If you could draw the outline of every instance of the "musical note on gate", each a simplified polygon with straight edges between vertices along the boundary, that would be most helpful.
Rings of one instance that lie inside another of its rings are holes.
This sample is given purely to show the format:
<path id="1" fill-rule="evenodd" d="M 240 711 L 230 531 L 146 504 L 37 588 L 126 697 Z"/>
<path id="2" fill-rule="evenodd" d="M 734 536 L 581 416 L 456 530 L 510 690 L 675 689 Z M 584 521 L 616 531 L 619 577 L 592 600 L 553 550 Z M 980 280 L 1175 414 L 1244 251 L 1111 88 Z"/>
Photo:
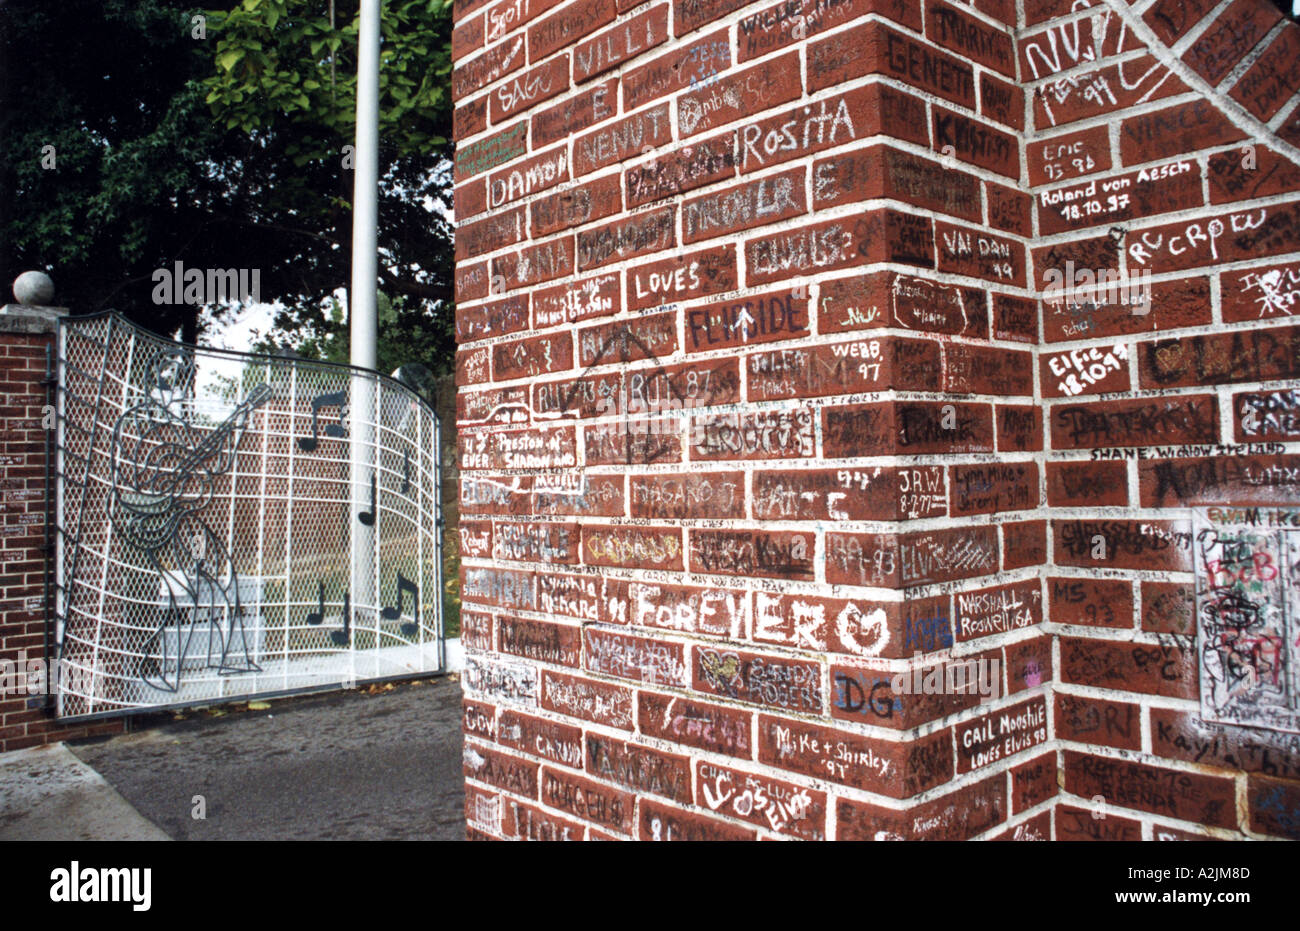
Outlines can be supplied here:
<path id="1" fill-rule="evenodd" d="M 403 482 L 401 488 L 401 494 L 407 494 L 410 488 L 410 467 L 409 450 L 404 449 L 404 469 Z"/>
<path id="2" fill-rule="evenodd" d="M 376 476 L 372 473 L 370 481 L 370 509 L 358 512 L 358 519 L 363 525 L 370 526 L 374 526 L 377 511 L 376 504 L 377 489 L 376 480 Z"/>
<path id="3" fill-rule="evenodd" d="M 324 618 L 323 587 L 323 581 L 318 581 L 318 611 L 307 614 L 306 619 L 307 623 L 312 626 L 318 626 L 323 622 Z"/>
<path id="4" fill-rule="evenodd" d="M 320 431 L 318 421 L 321 409 L 328 406 L 340 407 L 340 417 L 343 408 L 347 401 L 347 395 L 344 390 L 332 393 L 322 393 L 311 400 L 312 416 L 312 437 L 298 437 L 298 445 L 303 451 L 312 452 L 316 450 L 319 444 L 319 435 Z M 327 437 L 344 438 L 348 435 L 342 424 L 332 423 L 325 425 L 324 432 Z"/>
<path id="5" fill-rule="evenodd" d="M 343 626 L 342 630 L 330 631 L 331 640 L 337 645 L 342 646 L 348 646 L 350 643 L 350 622 L 351 614 L 349 593 L 344 592 L 343 619 Z"/>
<path id="6" fill-rule="evenodd" d="M 381 616 L 388 620 L 395 620 L 401 616 L 404 599 L 404 592 L 409 591 L 413 597 L 413 607 L 412 616 L 417 622 L 405 622 L 401 624 L 399 629 L 403 635 L 412 636 L 418 629 L 419 607 L 419 590 L 417 585 L 403 576 L 399 571 L 397 575 L 397 607 L 386 606 L 382 609 Z"/>

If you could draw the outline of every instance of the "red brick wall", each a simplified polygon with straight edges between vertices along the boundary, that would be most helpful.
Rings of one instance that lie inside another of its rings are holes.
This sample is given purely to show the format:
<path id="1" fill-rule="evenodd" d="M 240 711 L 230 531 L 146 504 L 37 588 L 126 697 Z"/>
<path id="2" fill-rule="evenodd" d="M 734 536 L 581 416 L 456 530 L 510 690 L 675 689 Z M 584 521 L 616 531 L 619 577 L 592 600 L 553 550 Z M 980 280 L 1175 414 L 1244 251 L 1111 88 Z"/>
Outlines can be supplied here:
<path id="1" fill-rule="evenodd" d="M 48 489 L 45 478 L 46 432 L 42 429 L 43 409 L 49 402 L 45 384 L 47 350 L 54 350 L 53 322 L 18 305 L 9 305 L 0 318 L 0 409 L 4 429 L 0 433 L 0 584 L 0 660 L 7 660 L 25 674 L 8 679 L 0 696 L 0 752 L 79 737 L 122 732 L 122 720 L 62 727 L 47 707 L 43 678 L 37 684 L 37 693 L 31 695 L 25 671 L 43 663 L 43 677 L 52 674 L 45 651 L 47 607 L 44 600 L 45 528 Z"/>
<path id="2" fill-rule="evenodd" d="M 883 0 L 645 3 L 519 1 L 459 4 L 456 15 L 458 356 L 467 807 L 471 837 L 1074 838 L 1295 833 L 1296 784 L 1259 784 L 1245 769 L 1294 776 L 1295 736 L 1199 724 L 1194 629 L 1174 610 L 1193 579 L 1171 536 L 1136 529 L 1186 522 L 1190 499 L 1174 500 L 1146 458 L 1094 459 L 1092 448 L 1236 444 L 1232 392 L 1295 384 L 1297 360 L 1288 337 L 1260 348 L 1261 331 L 1281 332 L 1242 296 L 1241 273 L 1300 251 L 1286 197 L 1298 187 L 1285 125 L 1300 78 L 1246 58 L 1262 40 L 1286 49 L 1296 33 L 1264 0 L 1239 0 L 1202 32 L 1141 5 Z M 1155 273 L 1151 311 L 1044 302 L 1045 271 L 1072 267 Z M 894 693 L 894 676 L 961 660 L 997 675 L 988 694 Z M 1231 503 L 1295 501 L 1293 489 L 1225 489 Z M 1115 537 L 1100 565 L 1078 554 L 1092 524 Z M 1246 231 L 1231 215 L 1245 208 L 1276 218 Z M 1253 173 L 1234 172 L 1246 139 L 1256 141 Z"/>

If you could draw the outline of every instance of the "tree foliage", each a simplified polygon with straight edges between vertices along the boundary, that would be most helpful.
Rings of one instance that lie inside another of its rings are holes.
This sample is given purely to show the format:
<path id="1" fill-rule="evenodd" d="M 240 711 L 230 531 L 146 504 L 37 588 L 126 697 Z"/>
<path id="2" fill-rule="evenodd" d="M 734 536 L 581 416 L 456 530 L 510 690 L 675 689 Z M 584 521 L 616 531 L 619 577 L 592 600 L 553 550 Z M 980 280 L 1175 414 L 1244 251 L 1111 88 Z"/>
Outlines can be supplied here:
<path id="1" fill-rule="evenodd" d="M 350 277 L 352 175 L 343 147 L 353 142 L 357 0 L 244 0 L 205 10 L 179 0 L 11 0 L 0 6 L 0 51 L 5 63 L 0 99 L 0 274 L 5 285 L 26 268 L 45 268 L 55 277 L 59 301 L 80 314 L 113 307 L 158 332 L 195 334 L 192 309 L 152 303 L 152 272 L 180 261 L 187 267 L 261 269 L 261 298 L 284 304 L 276 328 L 302 351 L 346 352 L 346 324 L 335 312 L 332 296 Z M 382 289 L 389 294 L 381 334 L 383 364 L 419 361 L 445 372 L 451 365 L 452 259 L 450 211 L 450 4 L 440 0 L 385 0 L 382 56 L 379 242 Z M 54 146 L 56 168 L 41 167 L 49 145 Z"/>

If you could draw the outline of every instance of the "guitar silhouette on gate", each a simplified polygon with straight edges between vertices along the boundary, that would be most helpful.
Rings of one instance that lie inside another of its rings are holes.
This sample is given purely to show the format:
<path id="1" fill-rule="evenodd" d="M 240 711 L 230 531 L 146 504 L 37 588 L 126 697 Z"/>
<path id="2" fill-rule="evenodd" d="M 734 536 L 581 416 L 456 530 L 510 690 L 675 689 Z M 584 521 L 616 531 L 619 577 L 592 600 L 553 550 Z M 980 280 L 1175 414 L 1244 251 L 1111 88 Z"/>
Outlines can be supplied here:
<path id="1" fill-rule="evenodd" d="M 205 622 L 207 629 L 205 668 L 215 668 L 223 675 L 261 670 L 249 652 L 239 591 L 239 578 L 226 546 L 201 517 L 213 498 L 218 477 L 230 471 L 251 413 L 273 395 L 269 385 L 259 385 L 215 428 L 196 426 L 182 402 L 194 388 L 194 361 L 183 349 L 166 349 L 150 360 L 146 399 L 122 412 L 113 427 L 110 520 L 115 531 L 126 544 L 142 554 L 167 594 L 167 610 L 141 650 L 140 676 L 147 684 L 164 691 L 177 692 L 196 631 Z M 174 639 L 167 634 L 174 627 Z"/>

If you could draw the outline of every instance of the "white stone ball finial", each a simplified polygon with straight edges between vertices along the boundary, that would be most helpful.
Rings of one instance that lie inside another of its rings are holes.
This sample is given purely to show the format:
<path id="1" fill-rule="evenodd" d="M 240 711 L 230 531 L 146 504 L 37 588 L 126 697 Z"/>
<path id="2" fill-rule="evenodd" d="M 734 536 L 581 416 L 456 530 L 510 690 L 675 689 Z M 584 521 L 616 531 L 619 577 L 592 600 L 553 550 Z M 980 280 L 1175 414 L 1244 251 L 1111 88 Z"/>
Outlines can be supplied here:
<path id="1" fill-rule="evenodd" d="M 39 271 L 27 271 L 18 276 L 13 285 L 13 294 L 20 304 L 28 306 L 51 306 L 55 292 L 53 280 L 46 273 Z"/>

